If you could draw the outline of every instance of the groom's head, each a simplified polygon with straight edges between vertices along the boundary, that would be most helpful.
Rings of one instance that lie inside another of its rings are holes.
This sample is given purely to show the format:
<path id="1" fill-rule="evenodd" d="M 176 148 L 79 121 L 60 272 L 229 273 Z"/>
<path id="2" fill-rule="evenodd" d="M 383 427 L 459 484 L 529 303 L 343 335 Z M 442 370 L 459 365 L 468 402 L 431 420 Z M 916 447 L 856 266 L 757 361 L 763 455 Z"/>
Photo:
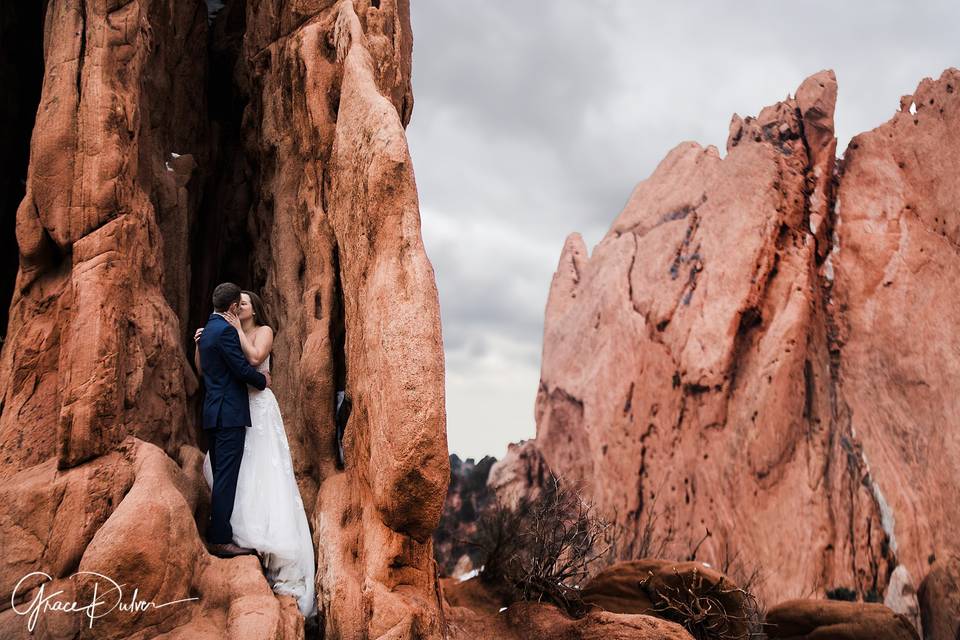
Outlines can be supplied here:
<path id="1" fill-rule="evenodd" d="M 215 311 L 224 312 L 230 310 L 231 306 L 239 303 L 241 299 L 241 288 L 236 284 L 229 282 L 218 284 L 214 290 L 212 300 Z"/>

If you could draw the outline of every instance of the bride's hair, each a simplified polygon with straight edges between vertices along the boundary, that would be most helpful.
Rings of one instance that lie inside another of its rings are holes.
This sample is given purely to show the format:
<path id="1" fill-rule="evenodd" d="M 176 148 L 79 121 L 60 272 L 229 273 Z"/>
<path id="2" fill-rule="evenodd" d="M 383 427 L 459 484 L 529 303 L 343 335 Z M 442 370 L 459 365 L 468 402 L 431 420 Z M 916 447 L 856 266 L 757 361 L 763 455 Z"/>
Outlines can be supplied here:
<path id="1" fill-rule="evenodd" d="M 241 292 L 249 296 L 254 315 L 253 319 L 255 323 L 260 326 L 268 326 L 276 333 L 277 329 L 263 302 L 259 296 L 252 291 L 244 290 Z"/>

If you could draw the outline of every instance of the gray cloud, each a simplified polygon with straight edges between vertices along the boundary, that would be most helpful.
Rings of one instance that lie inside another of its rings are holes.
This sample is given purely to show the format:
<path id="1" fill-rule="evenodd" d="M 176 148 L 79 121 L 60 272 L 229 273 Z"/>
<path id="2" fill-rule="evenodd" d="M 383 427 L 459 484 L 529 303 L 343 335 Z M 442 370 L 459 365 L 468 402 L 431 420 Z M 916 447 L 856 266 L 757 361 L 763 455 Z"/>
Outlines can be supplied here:
<path id="1" fill-rule="evenodd" d="M 836 71 L 840 88 L 836 120 L 841 152 L 851 135 L 879 125 L 895 112 L 900 95 L 912 92 L 920 80 L 959 63 L 952 26 L 960 16 L 953 2 L 809 2 L 801 5 L 760 1 L 654 3 L 626 0 L 597 0 L 593 2 L 496 0 L 462 4 L 448 0 L 412 0 L 415 108 L 408 132 L 420 196 L 424 240 L 437 275 L 447 361 L 448 432 L 451 450 L 467 455 L 503 454 L 507 442 L 532 436 L 544 308 L 551 278 L 566 234 L 579 230 L 590 248 L 599 241 L 632 190 L 676 144 L 689 139 L 723 149 L 731 114 L 749 115 L 793 92 L 806 76 L 828 67 Z"/>

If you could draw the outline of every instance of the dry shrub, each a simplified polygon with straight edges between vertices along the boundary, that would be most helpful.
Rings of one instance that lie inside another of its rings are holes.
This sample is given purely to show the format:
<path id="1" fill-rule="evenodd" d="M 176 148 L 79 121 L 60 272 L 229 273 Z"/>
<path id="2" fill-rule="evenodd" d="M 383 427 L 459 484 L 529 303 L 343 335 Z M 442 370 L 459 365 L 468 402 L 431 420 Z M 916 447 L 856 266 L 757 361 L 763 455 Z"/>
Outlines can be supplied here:
<path id="1" fill-rule="evenodd" d="M 744 559 L 739 551 L 735 550 L 729 536 L 724 542 L 721 552 L 718 568 L 721 572 L 729 576 L 743 590 L 752 594 L 759 590 L 767 579 L 760 567 L 754 562 Z M 755 597 L 757 617 L 762 620 L 765 616 L 765 607 L 762 601 Z"/>
<path id="2" fill-rule="evenodd" d="M 579 493 L 551 474 L 540 491 L 512 508 L 497 499 L 481 514 L 471 544 L 478 548 L 482 564 L 480 579 L 507 604 L 519 601 L 549 602 L 578 618 L 587 611 L 581 592 L 583 584 L 598 571 L 618 560 L 638 558 L 664 558 L 677 533 L 670 514 L 661 514 L 652 499 L 638 517 L 638 532 L 625 544 L 625 530 L 597 514 L 592 504 L 584 500 Z M 746 586 L 738 586 L 725 579 L 713 584 L 697 571 L 677 576 L 673 583 L 656 583 L 643 579 L 637 587 L 647 593 L 655 609 L 649 613 L 679 623 L 697 640 L 752 640 L 764 637 L 761 605 L 750 590 L 760 576 L 755 569 L 744 574 Z M 722 570 L 746 571 L 747 565 L 727 548 Z M 711 536 L 708 532 L 691 550 L 688 559 L 694 560 L 701 544 Z"/>
<path id="3" fill-rule="evenodd" d="M 510 508 L 498 500 L 481 516 L 473 542 L 481 551 L 483 566 L 480 577 L 509 603 L 520 601 L 548 602 L 556 605 L 571 615 L 580 616 L 586 611 L 579 589 L 589 576 L 591 566 L 606 556 L 609 550 L 611 523 L 596 514 L 592 505 L 584 500 L 579 493 L 551 474 L 541 491 L 533 498 L 521 500 L 516 508 Z"/>
<path id="4" fill-rule="evenodd" d="M 695 570 L 688 574 L 675 574 L 677 584 L 662 583 L 655 586 L 651 585 L 652 576 L 641 581 L 641 588 L 655 595 L 654 610 L 657 616 L 679 623 L 697 640 L 752 640 L 766 637 L 763 631 L 763 624 L 758 616 L 759 607 L 756 598 L 748 591 L 733 584 L 722 578 L 716 583 L 706 580 L 701 572 Z"/>

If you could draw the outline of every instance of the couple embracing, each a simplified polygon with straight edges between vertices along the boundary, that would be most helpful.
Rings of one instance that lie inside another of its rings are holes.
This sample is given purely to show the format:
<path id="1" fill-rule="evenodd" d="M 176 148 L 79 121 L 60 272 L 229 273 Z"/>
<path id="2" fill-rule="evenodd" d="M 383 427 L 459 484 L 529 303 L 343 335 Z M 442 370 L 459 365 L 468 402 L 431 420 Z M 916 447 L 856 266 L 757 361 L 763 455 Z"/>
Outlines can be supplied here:
<path id="1" fill-rule="evenodd" d="M 212 490 L 210 523 L 207 533 L 207 550 L 221 558 L 255 553 L 259 555 L 267 578 L 276 593 L 294 595 L 305 618 L 316 614 L 314 549 L 305 511 L 293 469 L 287 438 L 277 400 L 270 388 L 270 356 L 274 334 L 265 306 L 257 295 L 232 283 L 221 283 L 213 292 L 214 313 L 195 335 L 195 363 L 204 380 L 203 427 L 209 439 L 209 450 L 204 462 L 204 475 Z M 338 437 L 349 412 L 349 398 L 336 417 Z"/>

